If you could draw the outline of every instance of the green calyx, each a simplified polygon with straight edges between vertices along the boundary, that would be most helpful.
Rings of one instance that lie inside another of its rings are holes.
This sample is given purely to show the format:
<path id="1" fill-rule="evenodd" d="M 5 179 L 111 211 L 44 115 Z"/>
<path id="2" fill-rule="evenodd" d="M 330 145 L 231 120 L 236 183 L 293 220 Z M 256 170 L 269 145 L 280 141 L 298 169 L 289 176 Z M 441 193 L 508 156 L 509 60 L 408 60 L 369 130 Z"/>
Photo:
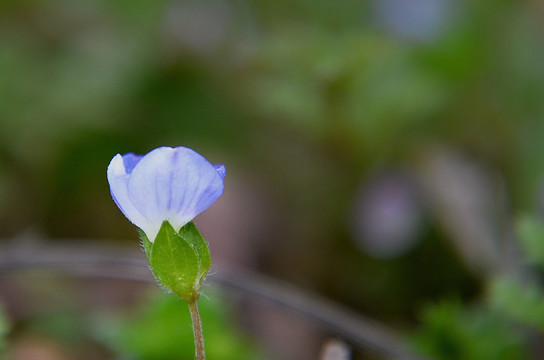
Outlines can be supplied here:
<path id="1" fill-rule="evenodd" d="M 157 280 L 163 287 L 177 295 L 186 302 L 191 303 L 198 299 L 203 281 L 211 265 L 211 257 L 207 243 L 198 230 L 193 222 L 189 222 L 177 232 L 168 221 L 164 221 L 154 242 L 150 242 L 144 232 L 140 231 L 143 246 L 153 273 Z"/>

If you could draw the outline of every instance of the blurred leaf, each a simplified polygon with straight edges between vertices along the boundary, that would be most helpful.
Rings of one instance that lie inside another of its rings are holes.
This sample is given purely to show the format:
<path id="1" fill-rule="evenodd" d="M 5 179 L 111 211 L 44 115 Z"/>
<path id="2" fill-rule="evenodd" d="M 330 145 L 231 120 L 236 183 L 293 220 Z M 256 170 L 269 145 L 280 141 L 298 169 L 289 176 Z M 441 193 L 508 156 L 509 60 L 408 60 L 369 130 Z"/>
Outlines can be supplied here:
<path id="1" fill-rule="evenodd" d="M 506 321 L 497 313 L 481 307 L 468 309 L 458 302 L 446 302 L 428 308 L 423 315 L 423 327 L 413 338 L 415 345 L 427 354 L 435 359 L 454 360 L 460 359 L 467 360 L 507 360 L 528 358 L 520 335 L 511 324 Z"/>
<path id="2" fill-rule="evenodd" d="M 544 224 L 534 217 L 528 216 L 522 216 L 517 223 L 517 227 L 519 239 L 524 250 L 524 254 L 526 258 L 530 263 L 539 265 L 540 267 L 544 268 Z"/>
<path id="3" fill-rule="evenodd" d="M 108 327 L 107 333 L 109 337 L 108 341 L 119 353 L 143 360 L 149 360 L 194 359 L 194 344 L 188 305 L 171 295 L 161 294 L 156 298 L 143 304 L 134 316 L 116 325 L 109 324 L 102 324 Z M 250 360 L 265 359 L 245 337 L 233 325 L 233 321 L 228 315 L 223 303 L 215 296 L 208 299 L 202 297 L 199 301 L 199 306 L 202 319 L 208 359 L 229 360 Z"/>
<path id="4" fill-rule="evenodd" d="M 2 355 L 5 350 L 7 344 L 6 343 L 6 337 L 8 334 L 10 327 L 10 325 L 2 307 L 0 307 L 0 356 Z"/>
<path id="5" fill-rule="evenodd" d="M 77 344 L 81 342 L 85 339 L 85 323 L 87 320 L 85 316 L 73 310 L 67 310 L 65 311 L 55 311 L 36 317 L 35 321 L 30 324 L 29 328 L 33 332 L 45 335 L 50 338 L 53 338 L 60 341 L 72 344 Z"/>
<path id="6" fill-rule="evenodd" d="M 542 289 L 535 284 L 522 284 L 515 280 L 504 278 L 499 278 L 492 282 L 490 289 L 490 301 L 492 306 L 497 310 L 505 314 L 508 318 L 525 325 L 537 328 L 544 333 L 544 295 Z"/>

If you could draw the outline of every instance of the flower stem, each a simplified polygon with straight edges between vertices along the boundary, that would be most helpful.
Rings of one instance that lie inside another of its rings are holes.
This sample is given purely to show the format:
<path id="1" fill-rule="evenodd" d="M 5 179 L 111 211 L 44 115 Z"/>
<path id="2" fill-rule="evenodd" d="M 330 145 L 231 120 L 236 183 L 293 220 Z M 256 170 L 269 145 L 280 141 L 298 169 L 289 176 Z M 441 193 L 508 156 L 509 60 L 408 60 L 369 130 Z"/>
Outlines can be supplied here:
<path id="1" fill-rule="evenodd" d="M 192 322 L 194 336 L 195 346 L 195 360 L 205 360 L 205 356 L 204 341 L 201 322 L 198 306 L 196 300 L 195 300 L 191 302 L 190 301 L 189 306 Z"/>

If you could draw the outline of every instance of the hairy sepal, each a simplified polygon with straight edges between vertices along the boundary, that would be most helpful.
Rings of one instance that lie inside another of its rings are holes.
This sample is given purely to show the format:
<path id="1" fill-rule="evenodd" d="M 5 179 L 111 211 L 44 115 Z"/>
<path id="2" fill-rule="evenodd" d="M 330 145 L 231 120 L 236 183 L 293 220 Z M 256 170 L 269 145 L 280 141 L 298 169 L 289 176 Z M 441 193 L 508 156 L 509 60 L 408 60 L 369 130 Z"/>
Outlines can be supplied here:
<path id="1" fill-rule="evenodd" d="M 207 243 L 196 227 L 193 222 L 189 222 L 177 232 L 168 221 L 164 221 L 154 241 L 150 242 L 144 232 L 140 233 L 144 249 L 149 263 L 155 277 L 164 288 L 174 293 L 186 302 L 190 303 L 198 299 L 203 281 L 211 265 L 211 257 Z"/>

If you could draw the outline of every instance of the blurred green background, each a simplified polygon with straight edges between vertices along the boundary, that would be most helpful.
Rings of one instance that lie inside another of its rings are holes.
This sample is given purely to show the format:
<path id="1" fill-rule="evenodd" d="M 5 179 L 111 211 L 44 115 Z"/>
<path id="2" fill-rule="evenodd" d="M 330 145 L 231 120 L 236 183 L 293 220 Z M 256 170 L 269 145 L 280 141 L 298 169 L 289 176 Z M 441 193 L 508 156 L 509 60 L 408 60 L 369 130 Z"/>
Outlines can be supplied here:
<path id="1" fill-rule="evenodd" d="M 446 359 L 495 359 L 538 358 L 544 321 L 514 311 L 524 301 L 539 309 L 543 306 L 540 288 L 542 253 L 540 221 L 544 203 L 544 6 L 538 0 L 342 0 L 229 0 L 128 1 L 124 0 L 0 1 L 0 237 L 7 242 L 26 237 L 83 242 L 105 239 L 137 248 L 137 233 L 112 202 L 104 172 L 115 153 L 145 153 L 161 145 L 191 147 L 215 163 L 227 165 L 226 191 L 221 199 L 197 219 L 217 263 L 256 270 L 320 294 L 408 334 L 419 333 L 412 343 L 427 354 Z M 504 351 L 493 346 L 495 339 L 509 339 L 511 346 Z M 278 356 L 302 359 L 299 353 L 283 349 Z"/>

